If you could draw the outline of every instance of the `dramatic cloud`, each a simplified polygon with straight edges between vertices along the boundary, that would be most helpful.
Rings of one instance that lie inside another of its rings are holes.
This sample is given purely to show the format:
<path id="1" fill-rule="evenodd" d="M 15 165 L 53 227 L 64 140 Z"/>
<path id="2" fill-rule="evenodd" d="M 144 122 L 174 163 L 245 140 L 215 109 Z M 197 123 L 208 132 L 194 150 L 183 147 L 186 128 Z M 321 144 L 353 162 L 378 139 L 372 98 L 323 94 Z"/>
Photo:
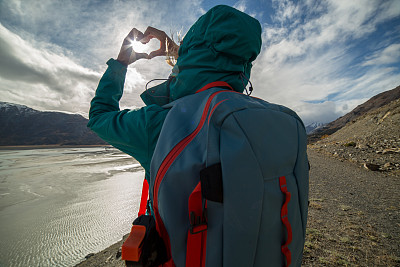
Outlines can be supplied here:
<path id="1" fill-rule="evenodd" d="M 81 66 L 70 60 L 68 56 L 62 53 L 58 47 L 48 48 L 39 43 L 28 42 L 8 30 L 0 24 L 0 56 L 1 60 L 0 69 L 0 87 L 2 99 L 13 102 L 20 103 L 43 109 L 55 109 L 69 111 L 78 111 L 82 112 L 87 106 L 86 101 L 90 101 L 92 91 L 99 79 L 101 74 Z M 51 50 L 58 50 L 56 53 Z"/>
<path id="2" fill-rule="evenodd" d="M 344 114 L 374 95 L 399 85 L 400 75 L 400 1 L 346 1 L 336 0 L 316 1 L 312 0 L 302 1 L 274 0 L 268 1 L 232 0 L 227 3 L 260 20 L 263 28 L 263 50 L 254 65 L 251 78 L 255 89 L 254 95 L 275 103 L 283 104 L 297 111 L 306 124 L 316 121 L 327 122 Z M 9 0 L 0 2 L 0 100 L 27 105 L 37 109 L 58 110 L 87 114 L 90 102 L 102 74 L 106 68 L 105 62 L 112 57 L 116 57 L 123 39 L 134 26 L 143 32 L 150 25 L 164 30 L 169 34 L 179 32 L 184 34 L 197 19 L 219 1 L 203 0 L 129 1 L 121 0 L 99 1 L 75 1 L 45 0 L 37 1 Z M 161 57 L 150 60 L 141 60 L 129 66 L 121 108 L 143 106 L 139 96 L 148 81 L 155 78 L 166 78 L 171 69 Z M 150 48 L 156 50 L 159 44 L 154 40 Z"/>
<path id="3" fill-rule="evenodd" d="M 106 67 L 105 62 L 112 57 L 116 58 L 123 39 L 134 26 L 143 31 L 150 25 L 162 28 L 168 33 L 188 30 L 181 25 L 189 26 L 205 11 L 199 7 L 199 1 L 137 1 L 133 2 L 121 1 L 25 1 L 13 0 L 0 3 L 1 22 L 9 23 L 9 29 L 0 23 L 0 100 L 23 104 L 39 109 L 60 110 L 80 113 L 87 116 L 90 100 L 93 96 L 99 80 Z M 144 89 L 145 82 L 154 78 L 165 78 L 171 70 L 161 57 L 150 61 L 138 62 L 129 68 L 126 80 L 126 94 L 121 103 L 122 107 L 134 107 L 142 104 L 138 96 Z M 153 43 L 152 48 L 157 49 L 158 43 Z M 186 16 L 176 16 L 179 12 Z"/>
<path id="4" fill-rule="evenodd" d="M 345 114 L 357 105 L 376 94 L 393 88 L 399 84 L 400 78 L 398 66 L 390 68 L 384 65 L 399 62 L 399 44 L 391 44 L 383 48 L 381 43 L 368 44 L 369 51 L 359 45 L 361 41 L 368 38 L 383 23 L 400 15 L 399 1 L 300 1 L 296 3 L 289 1 L 274 1 L 276 12 L 272 19 L 273 23 L 264 25 L 263 40 L 264 45 L 262 53 L 258 59 L 252 75 L 257 89 L 257 95 L 274 102 L 284 104 L 296 110 L 306 123 L 318 120 L 326 122 Z M 382 36 L 389 42 L 400 36 L 392 31 L 391 36 Z"/>

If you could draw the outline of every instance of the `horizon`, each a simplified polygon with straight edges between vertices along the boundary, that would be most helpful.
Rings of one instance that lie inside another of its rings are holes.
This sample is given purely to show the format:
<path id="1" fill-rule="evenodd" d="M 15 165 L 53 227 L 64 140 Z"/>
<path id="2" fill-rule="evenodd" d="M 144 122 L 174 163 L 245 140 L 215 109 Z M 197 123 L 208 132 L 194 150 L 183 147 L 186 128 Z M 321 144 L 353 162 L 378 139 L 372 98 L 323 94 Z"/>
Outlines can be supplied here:
<path id="1" fill-rule="evenodd" d="M 339 119 L 348 114 L 359 107 L 378 95 L 388 91 L 390 91 L 395 89 L 398 87 L 400 87 L 400 85 L 394 88 L 377 94 L 377 95 L 373 96 L 364 102 L 356 106 L 351 110 L 349 112 L 342 115 L 331 121 L 325 122 L 313 121 L 309 123 L 304 125 L 307 129 L 307 127 L 315 125 L 324 126 Z M 41 112 L 59 112 L 72 115 L 80 115 L 87 119 L 89 119 L 88 118 L 81 114 L 67 111 L 51 110 L 39 110 L 33 109 L 33 110 Z M 22 104 L 18 104 L 9 102 L 0 101 L 0 106 L 1 108 L 1 104 L 11 105 L 15 106 L 19 106 L 32 109 L 31 107 Z"/>
<path id="2" fill-rule="evenodd" d="M 194 0 L 188 1 L 89 1 L 81 2 L 47 1 L 25 1 L 12 0 L 0 2 L 0 101 L 24 105 L 37 110 L 54 111 L 80 114 L 87 118 L 90 102 L 109 58 L 116 58 L 124 38 L 134 26 L 143 32 L 148 25 L 158 28 L 168 33 L 181 31 L 183 35 L 197 19 L 209 9 L 218 4 L 230 5 L 258 19 L 262 26 L 263 49 L 254 64 L 250 80 L 254 88 L 253 95 L 269 102 L 285 105 L 297 112 L 306 125 L 316 122 L 328 123 L 344 115 L 377 94 L 397 87 L 400 83 L 400 1 L 274 1 L 209 1 Z M 164 57 L 150 60 L 140 60 L 129 66 L 125 84 L 125 92 L 120 104 L 121 108 L 136 108 L 144 105 L 139 96 L 148 80 L 168 77 L 171 69 L 165 62 Z M 158 42 L 151 42 L 150 47 L 155 48 Z"/>

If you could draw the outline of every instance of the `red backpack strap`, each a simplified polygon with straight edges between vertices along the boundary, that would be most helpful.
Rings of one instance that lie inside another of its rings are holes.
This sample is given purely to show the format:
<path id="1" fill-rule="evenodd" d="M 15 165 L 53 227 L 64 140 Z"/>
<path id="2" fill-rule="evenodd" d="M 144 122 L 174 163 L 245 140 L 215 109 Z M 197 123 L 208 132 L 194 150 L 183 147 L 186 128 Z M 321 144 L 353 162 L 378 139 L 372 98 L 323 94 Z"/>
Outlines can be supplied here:
<path id="1" fill-rule="evenodd" d="M 226 82 L 222 81 L 215 81 L 217 82 L 212 82 L 206 85 L 200 89 L 195 92 L 197 93 L 202 92 L 211 88 L 216 87 L 226 87 L 233 91 L 235 90 Z"/>
<path id="2" fill-rule="evenodd" d="M 157 266 L 160 267 L 175 267 L 175 265 L 172 258 L 169 258 L 171 259 L 161 265 Z"/>
<path id="3" fill-rule="evenodd" d="M 292 230 L 291 225 L 288 218 L 288 205 L 290 201 L 291 197 L 291 193 L 288 190 L 285 176 L 281 176 L 280 178 L 279 176 L 279 182 L 281 191 L 285 194 L 285 201 L 282 207 L 281 212 L 281 218 L 282 222 L 286 228 L 288 237 L 286 242 L 283 246 L 282 244 L 281 250 L 284 255 L 286 259 L 286 266 L 290 266 L 291 262 L 291 253 L 288 247 L 289 245 L 292 241 Z"/>
<path id="4" fill-rule="evenodd" d="M 138 217 L 142 215 L 145 215 L 146 213 L 147 202 L 149 193 L 149 185 L 146 179 L 144 179 L 142 188 L 142 192 L 140 206 L 139 208 Z"/>
<path id="5" fill-rule="evenodd" d="M 207 230 L 206 205 L 203 210 L 203 201 L 201 191 L 201 185 L 200 181 L 189 197 L 188 205 L 189 211 L 190 228 L 188 232 L 187 244 L 186 261 L 186 266 L 195 267 L 204 267 L 205 265 Z"/>

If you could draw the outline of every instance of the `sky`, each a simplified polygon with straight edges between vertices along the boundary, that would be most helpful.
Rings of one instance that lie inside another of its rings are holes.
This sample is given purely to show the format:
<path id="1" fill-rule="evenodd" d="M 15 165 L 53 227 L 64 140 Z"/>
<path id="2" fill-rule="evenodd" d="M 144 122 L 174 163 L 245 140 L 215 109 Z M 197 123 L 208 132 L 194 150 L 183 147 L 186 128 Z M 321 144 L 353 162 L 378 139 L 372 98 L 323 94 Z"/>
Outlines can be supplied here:
<path id="1" fill-rule="evenodd" d="M 122 41 L 133 27 L 143 31 L 150 25 L 176 37 L 179 33 L 183 36 L 193 23 L 208 10 L 219 3 L 232 6 L 258 19 L 262 26 L 263 49 L 254 63 L 250 80 L 254 88 L 254 95 L 270 102 L 287 106 L 297 112 L 306 125 L 315 122 L 329 122 L 347 113 L 376 94 L 392 89 L 400 84 L 400 1 L 396 0 L 319 0 L 288 1 L 284 0 L 236 0 L 232 1 L 190 0 L 83 0 L 0 0 L 0 101 L 25 105 L 40 110 L 50 110 L 77 113 L 87 117 L 90 103 L 102 75 L 107 67 L 106 63 L 108 59 L 117 57 Z M 137 108 L 144 105 L 139 96 L 148 81 L 155 78 L 168 78 L 171 68 L 162 56 L 151 60 L 140 60 L 129 66 L 125 84 L 125 92 L 120 104 L 121 108 Z M 154 50 L 160 44 L 153 39 L 143 52 Z"/>

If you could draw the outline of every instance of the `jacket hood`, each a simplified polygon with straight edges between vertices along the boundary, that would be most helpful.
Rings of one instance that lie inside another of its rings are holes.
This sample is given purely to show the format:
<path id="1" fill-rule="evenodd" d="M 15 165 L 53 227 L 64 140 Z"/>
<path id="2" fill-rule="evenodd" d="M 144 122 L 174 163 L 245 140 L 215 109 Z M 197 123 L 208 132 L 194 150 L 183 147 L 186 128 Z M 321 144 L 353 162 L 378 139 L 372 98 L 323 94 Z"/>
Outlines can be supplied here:
<path id="1" fill-rule="evenodd" d="M 217 81 L 224 81 L 231 85 L 237 92 L 243 92 L 245 85 L 247 85 L 247 80 L 240 75 L 243 74 L 249 79 L 253 62 L 259 54 L 261 47 L 261 25 L 256 19 L 240 11 L 228 6 L 219 5 L 211 9 L 205 14 L 199 18 L 195 24 L 190 28 L 183 40 L 179 50 L 179 57 L 168 81 L 162 84 L 149 89 L 157 95 L 169 96 L 169 101 L 165 102 L 167 98 L 159 98 L 155 99 L 149 94 L 143 93 L 142 98 L 146 104 L 165 104 L 187 95 L 192 94 L 209 83 Z"/>

